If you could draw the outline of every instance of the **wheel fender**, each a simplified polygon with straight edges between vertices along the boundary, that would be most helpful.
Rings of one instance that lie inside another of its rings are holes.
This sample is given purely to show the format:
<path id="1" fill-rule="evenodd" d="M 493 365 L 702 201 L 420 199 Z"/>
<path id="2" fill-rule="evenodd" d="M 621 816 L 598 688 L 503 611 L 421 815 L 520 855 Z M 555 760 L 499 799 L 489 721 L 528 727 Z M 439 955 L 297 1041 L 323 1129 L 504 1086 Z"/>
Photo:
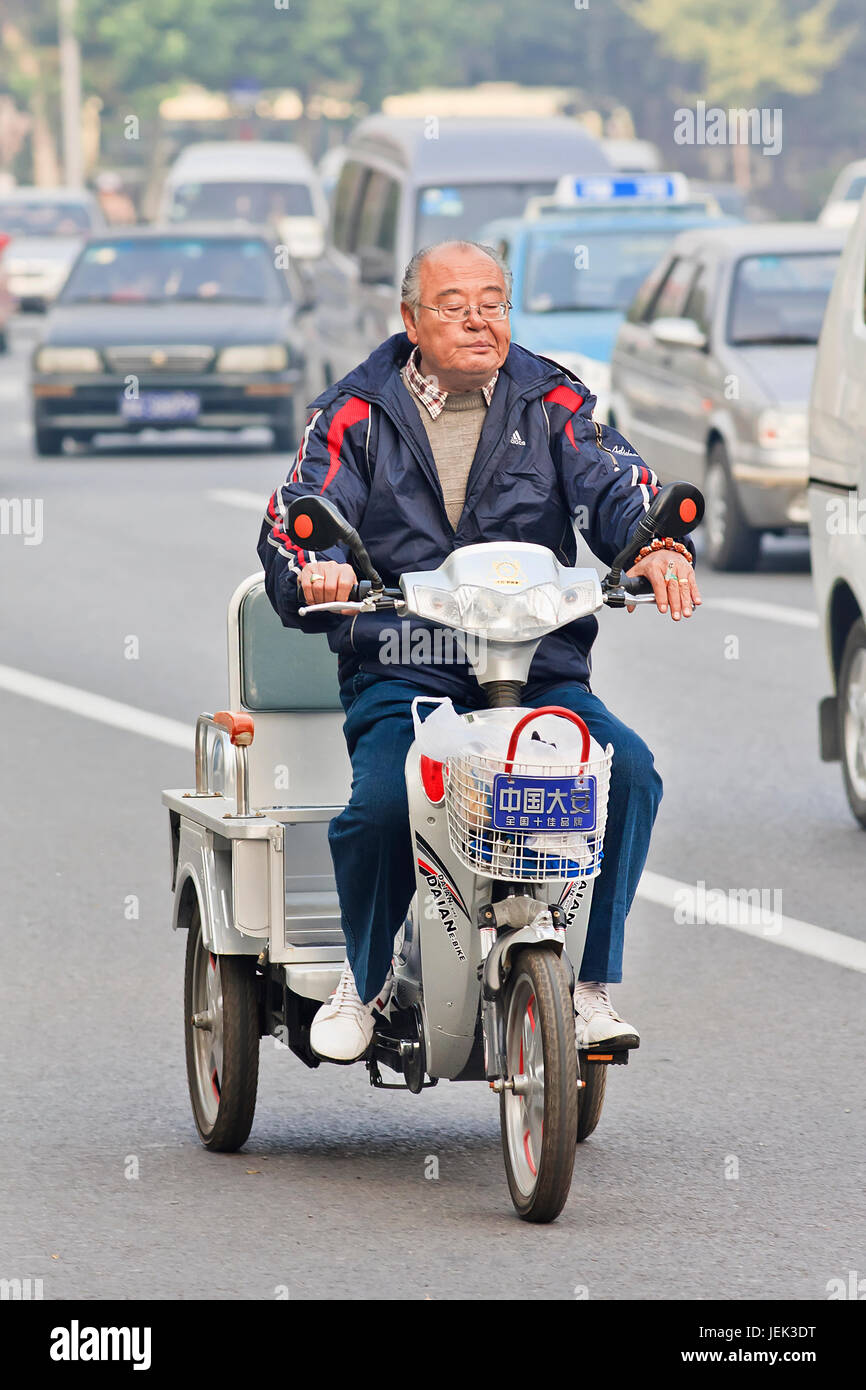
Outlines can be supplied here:
<path id="1" fill-rule="evenodd" d="M 512 931 L 504 932 L 497 938 L 484 963 L 482 982 L 482 993 L 486 999 L 496 998 L 501 992 L 512 966 L 512 957 L 524 948 L 544 946 L 562 957 L 564 948 L 563 934 L 555 929 L 551 923 L 540 921 Z"/>
<path id="2" fill-rule="evenodd" d="M 729 461 L 733 461 L 737 451 L 737 432 L 735 420 L 728 408 L 716 407 L 706 424 L 706 435 L 704 461 L 705 468 L 709 460 L 710 453 L 714 443 L 720 442 L 724 448 Z"/>
<path id="3" fill-rule="evenodd" d="M 179 873 L 173 900 L 172 930 L 188 930 L 193 914 L 193 906 L 197 907 L 200 921 L 204 924 L 206 919 L 203 909 L 203 900 L 199 884 L 191 869 L 187 867 Z"/>

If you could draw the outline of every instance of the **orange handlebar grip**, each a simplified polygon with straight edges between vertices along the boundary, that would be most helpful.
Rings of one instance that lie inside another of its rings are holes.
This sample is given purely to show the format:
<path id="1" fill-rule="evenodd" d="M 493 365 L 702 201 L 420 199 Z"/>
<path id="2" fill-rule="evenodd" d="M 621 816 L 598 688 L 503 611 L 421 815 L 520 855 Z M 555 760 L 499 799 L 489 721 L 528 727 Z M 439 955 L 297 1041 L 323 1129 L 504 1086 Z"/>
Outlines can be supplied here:
<path id="1" fill-rule="evenodd" d="M 214 714 L 214 722 L 226 729 L 230 736 L 232 744 L 244 747 L 252 744 L 254 736 L 254 722 L 252 716 L 247 713 L 242 713 L 227 711 L 220 711 Z"/>

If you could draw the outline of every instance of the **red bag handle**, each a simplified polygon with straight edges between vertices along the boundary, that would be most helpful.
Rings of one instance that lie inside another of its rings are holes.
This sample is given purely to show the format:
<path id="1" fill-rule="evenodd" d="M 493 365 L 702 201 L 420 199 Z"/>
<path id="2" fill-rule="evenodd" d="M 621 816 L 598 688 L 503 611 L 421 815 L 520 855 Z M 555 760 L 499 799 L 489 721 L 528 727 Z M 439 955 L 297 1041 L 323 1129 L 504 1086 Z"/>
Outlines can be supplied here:
<path id="1" fill-rule="evenodd" d="M 506 774 L 511 775 L 516 752 L 516 745 L 522 731 L 531 721 L 543 715 L 551 714 L 565 718 L 569 720 L 580 728 L 582 732 L 581 764 L 586 765 L 590 748 L 590 736 L 588 728 L 582 718 L 564 707 L 552 706 L 538 708 L 523 716 L 514 727 L 509 741 L 506 758 Z"/>

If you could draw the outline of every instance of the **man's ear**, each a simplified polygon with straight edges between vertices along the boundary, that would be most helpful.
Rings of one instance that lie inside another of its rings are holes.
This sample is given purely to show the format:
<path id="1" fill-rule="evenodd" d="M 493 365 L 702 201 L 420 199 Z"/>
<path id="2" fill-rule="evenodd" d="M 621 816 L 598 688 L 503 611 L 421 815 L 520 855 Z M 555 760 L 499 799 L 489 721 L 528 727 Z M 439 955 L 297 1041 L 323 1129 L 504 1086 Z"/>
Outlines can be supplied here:
<path id="1" fill-rule="evenodd" d="M 407 304 L 401 302 L 400 309 L 402 318 L 408 337 L 413 344 L 417 345 L 418 341 L 417 329 L 413 313 Z"/>

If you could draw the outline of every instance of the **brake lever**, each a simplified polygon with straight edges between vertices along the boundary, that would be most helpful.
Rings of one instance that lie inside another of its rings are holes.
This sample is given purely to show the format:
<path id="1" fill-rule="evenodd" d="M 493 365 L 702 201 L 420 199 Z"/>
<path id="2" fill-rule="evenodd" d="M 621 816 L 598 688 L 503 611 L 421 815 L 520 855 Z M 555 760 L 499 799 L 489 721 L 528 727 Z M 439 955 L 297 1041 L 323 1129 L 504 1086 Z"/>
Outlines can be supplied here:
<path id="1" fill-rule="evenodd" d="M 368 613 L 384 609 L 392 608 L 399 612 L 406 612 L 406 605 L 404 600 L 395 600 L 387 596 L 378 597 L 371 595 L 360 601 L 336 601 L 305 606 L 298 609 L 299 616 L 314 615 L 320 613 L 333 612 L 346 614 L 351 613 Z"/>
<path id="2" fill-rule="evenodd" d="M 656 602 L 656 597 L 654 593 L 635 595 L 629 593 L 623 589 L 613 589 L 603 595 L 603 603 L 613 608 L 621 608 L 633 605 Z"/>

